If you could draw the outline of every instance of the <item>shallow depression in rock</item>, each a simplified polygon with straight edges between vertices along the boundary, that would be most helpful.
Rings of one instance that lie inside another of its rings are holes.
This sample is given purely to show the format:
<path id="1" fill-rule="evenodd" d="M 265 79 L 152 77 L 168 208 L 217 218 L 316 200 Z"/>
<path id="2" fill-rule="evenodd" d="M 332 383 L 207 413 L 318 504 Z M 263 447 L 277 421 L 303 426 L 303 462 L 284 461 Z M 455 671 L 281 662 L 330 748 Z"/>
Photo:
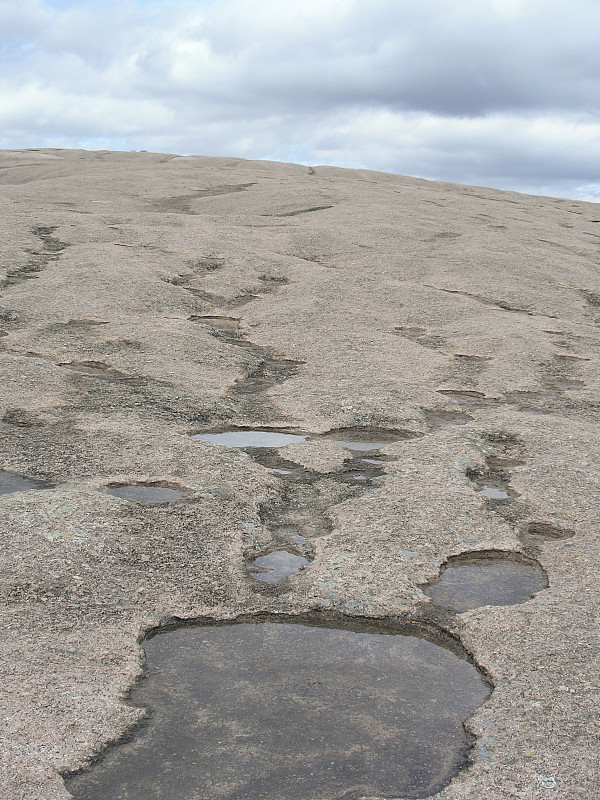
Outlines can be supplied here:
<path id="1" fill-rule="evenodd" d="M 149 675 L 132 694 L 132 701 L 151 710 L 148 724 L 128 743 L 111 749 L 91 771 L 66 779 L 67 788 L 77 800 L 162 800 L 166 798 L 216 800 L 316 800 L 370 796 L 423 798 L 443 788 L 463 763 L 467 748 L 463 723 L 490 693 L 475 667 L 446 648 L 412 635 L 382 635 L 374 625 L 353 623 L 352 630 L 286 622 L 265 622 L 180 628 L 145 642 Z"/>
<path id="2" fill-rule="evenodd" d="M 467 555 L 450 560 L 437 581 L 422 589 L 435 604 L 461 612 L 487 605 L 497 606 L 518 604 L 527 601 L 537 592 L 548 586 L 547 577 L 536 561 L 525 562 L 508 556 L 497 555 L 485 557 Z"/>
<path id="3" fill-rule="evenodd" d="M 181 491 L 162 486 L 142 484 L 128 484 L 126 485 L 110 486 L 106 489 L 108 493 L 127 500 L 149 504 L 157 504 L 170 502 L 180 499 L 184 496 Z"/>
<path id="4" fill-rule="evenodd" d="M 409 431 L 388 429 L 372 427 L 358 427 L 354 428 L 342 428 L 325 433 L 322 438 L 330 440 L 342 446 L 351 451 L 366 452 L 377 450 L 391 443 L 405 439 L 412 438 L 417 435 Z"/>
<path id="5" fill-rule="evenodd" d="M 307 559 L 284 550 L 277 550 L 264 556 L 260 556 L 252 562 L 250 574 L 253 578 L 259 581 L 270 584 L 275 584 L 297 572 L 309 563 Z M 258 568 L 262 571 L 257 571 L 253 568 Z"/>

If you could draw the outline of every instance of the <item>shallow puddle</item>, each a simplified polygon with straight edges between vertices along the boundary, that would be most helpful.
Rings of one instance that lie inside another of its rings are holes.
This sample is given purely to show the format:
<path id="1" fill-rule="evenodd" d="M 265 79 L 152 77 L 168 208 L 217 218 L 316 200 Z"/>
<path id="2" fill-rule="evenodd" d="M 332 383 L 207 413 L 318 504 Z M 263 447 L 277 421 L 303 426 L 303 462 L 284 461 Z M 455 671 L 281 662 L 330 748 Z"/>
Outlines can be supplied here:
<path id="1" fill-rule="evenodd" d="M 489 696 L 490 690 L 475 667 L 439 644 L 366 623 L 352 623 L 352 629 L 321 627 L 304 620 L 293 623 L 272 621 L 180 628 L 145 641 L 148 675 L 132 693 L 131 701 L 150 710 L 150 720 L 130 742 L 112 748 L 91 771 L 65 779 L 67 788 L 77 800 L 198 800 L 335 800 L 356 800 L 363 796 L 424 798 L 440 790 L 463 765 L 468 748 L 463 723 Z"/>
<path id="2" fill-rule="evenodd" d="M 40 484 L 36 482 L 15 474 L 10 473 L 0 469 L 0 494 L 6 494 L 33 489 L 39 488 Z"/>
<path id="3" fill-rule="evenodd" d="M 183 498 L 183 492 L 162 486 L 142 484 L 127 484 L 129 485 L 109 486 L 106 493 L 131 501 L 148 504 L 158 504 L 170 502 Z"/>
<path id="4" fill-rule="evenodd" d="M 537 592 L 547 588 L 548 582 L 542 569 L 533 560 L 529 563 L 499 554 L 487 557 L 483 557 L 467 554 L 450 560 L 437 581 L 423 588 L 424 593 L 437 605 L 461 612 L 487 605 L 497 606 L 518 604 L 527 601 Z"/>
<path id="5" fill-rule="evenodd" d="M 367 452 L 377 450 L 391 443 L 401 440 L 412 438 L 417 435 L 409 431 L 366 427 L 358 428 L 345 428 L 329 431 L 320 438 L 332 441 L 353 452 Z"/>
<path id="6" fill-rule="evenodd" d="M 508 492 L 500 488 L 494 486 L 488 485 L 484 485 L 479 492 L 480 495 L 484 497 L 489 499 L 500 500 L 508 499 L 510 496 Z"/>
<path id="7" fill-rule="evenodd" d="M 305 441 L 308 437 L 304 435 L 293 434 L 283 431 L 268 430 L 235 429 L 218 433 L 210 433 L 196 434 L 192 438 L 234 448 L 279 448 L 294 443 Z"/>
<path id="8" fill-rule="evenodd" d="M 269 584 L 275 584 L 279 582 L 298 571 L 309 563 L 307 559 L 284 550 L 277 550 L 266 555 L 259 557 L 252 562 L 249 574 L 256 580 Z M 262 571 L 253 571 L 257 567 Z"/>

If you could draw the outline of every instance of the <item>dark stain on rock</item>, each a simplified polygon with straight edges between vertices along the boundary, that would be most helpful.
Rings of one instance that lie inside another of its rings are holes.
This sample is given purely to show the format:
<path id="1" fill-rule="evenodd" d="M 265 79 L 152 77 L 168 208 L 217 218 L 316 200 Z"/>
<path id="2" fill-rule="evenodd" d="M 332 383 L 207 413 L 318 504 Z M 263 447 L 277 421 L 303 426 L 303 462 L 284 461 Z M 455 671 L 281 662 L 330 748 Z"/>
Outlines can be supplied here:
<path id="1" fill-rule="evenodd" d="M 311 213 L 329 209 L 333 207 L 333 205 L 325 205 L 315 206 L 274 214 L 262 214 L 259 216 L 266 217 L 291 217 L 308 213 Z"/>
<path id="2" fill-rule="evenodd" d="M 486 398 L 485 394 L 479 391 L 464 389 L 457 390 L 451 389 L 444 389 L 440 390 L 437 390 L 437 393 L 448 397 L 456 402 L 468 405 L 479 406 L 485 406 L 495 403 L 494 399 Z"/>
<path id="3" fill-rule="evenodd" d="M 424 328 L 417 326 L 398 326 L 394 328 L 394 333 L 425 348 L 437 350 L 442 348 L 446 345 L 446 340 L 442 336 L 435 334 L 428 333 Z"/>
<path id="4" fill-rule="evenodd" d="M 5 277 L 0 283 L 0 288 L 8 288 L 27 280 L 37 278 L 39 273 L 43 271 L 51 262 L 57 261 L 60 255 L 69 245 L 61 241 L 52 235 L 58 226 L 45 226 L 39 225 L 32 228 L 31 232 L 41 240 L 42 249 L 28 250 L 30 257 L 26 263 L 8 270 Z"/>
<path id="5" fill-rule="evenodd" d="M 437 430 L 437 429 L 454 425 L 465 425 L 474 420 L 474 417 L 468 414 L 444 409 L 430 409 L 421 407 L 421 412 L 425 419 L 430 430 Z"/>
<path id="6" fill-rule="evenodd" d="M 206 198 L 242 192 L 255 184 L 255 182 L 249 183 L 230 185 L 220 185 L 194 191 L 187 194 L 158 199 L 150 203 L 152 210 L 160 212 L 194 215 L 201 213 L 192 209 L 192 202 Z"/>
<path id="7" fill-rule="evenodd" d="M 2 417 L 2 422 L 9 425 L 13 425 L 17 427 L 26 428 L 39 427 L 44 424 L 42 420 L 38 414 L 29 411 L 25 409 L 8 409 Z"/>
<path id="8" fill-rule="evenodd" d="M 118 371 L 113 369 L 110 365 L 100 361 L 91 360 L 87 361 L 80 361 L 62 362 L 58 364 L 58 366 L 77 372 L 83 373 L 87 375 L 98 377 L 103 377 L 110 374 L 119 375 Z"/>

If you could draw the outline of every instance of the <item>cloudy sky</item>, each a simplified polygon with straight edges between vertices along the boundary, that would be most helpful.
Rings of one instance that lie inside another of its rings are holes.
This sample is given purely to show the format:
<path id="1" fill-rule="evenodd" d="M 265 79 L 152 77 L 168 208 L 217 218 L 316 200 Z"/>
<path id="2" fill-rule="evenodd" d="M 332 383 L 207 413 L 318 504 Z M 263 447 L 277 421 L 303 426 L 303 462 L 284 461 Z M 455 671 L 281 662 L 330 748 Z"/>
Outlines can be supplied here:
<path id="1" fill-rule="evenodd" d="M 423 177 L 600 201 L 600 0 L 129 0 L 0 0 L 0 148 L 53 147 L 158 151 L 233 156 L 377 169 Z"/>

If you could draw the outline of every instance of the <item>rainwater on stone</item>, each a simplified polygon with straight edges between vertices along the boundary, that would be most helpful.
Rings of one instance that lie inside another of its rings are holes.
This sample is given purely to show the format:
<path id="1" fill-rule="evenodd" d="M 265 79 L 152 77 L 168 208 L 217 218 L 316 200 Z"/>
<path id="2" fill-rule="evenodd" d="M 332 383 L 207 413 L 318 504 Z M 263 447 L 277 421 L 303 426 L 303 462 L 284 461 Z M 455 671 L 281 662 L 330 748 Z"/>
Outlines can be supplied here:
<path id="1" fill-rule="evenodd" d="M 294 554 L 284 550 L 276 550 L 266 555 L 256 558 L 250 566 L 249 574 L 256 580 L 270 584 L 275 584 L 297 572 L 309 563 L 308 559 Z M 254 568 L 260 568 L 256 571 Z"/>
<path id="2" fill-rule="evenodd" d="M 130 695 L 133 704 L 149 709 L 149 719 L 129 742 L 111 748 L 90 771 L 65 778 L 67 789 L 78 800 L 259 800 L 356 800 L 362 796 L 424 798 L 440 790 L 463 765 L 468 748 L 463 723 L 488 697 L 490 690 L 475 667 L 446 648 L 426 640 L 355 621 L 348 628 L 272 620 L 267 621 L 182 627 L 146 640 L 147 676 Z"/>
<path id="3" fill-rule="evenodd" d="M 436 605 L 451 609 L 459 613 L 487 605 L 494 606 L 519 604 L 528 600 L 537 592 L 548 587 L 548 583 L 543 570 L 534 565 L 499 555 L 481 558 L 474 556 L 455 559 L 449 563 L 436 581 L 425 587 L 423 591 Z"/>
<path id="4" fill-rule="evenodd" d="M 488 485 L 484 485 L 479 492 L 480 495 L 488 499 L 501 500 L 507 499 L 510 497 L 509 493 L 500 488 Z"/>
<path id="5" fill-rule="evenodd" d="M 344 447 L 349 450 L 357 453 L 375 451 L 391 443 L 407 437 L 406 432 L 385 429 L 369 428 L 347 428 L 329 432 L 322 437 L 332 441 Z"/>
<path id="6" fill-rule="evenodd" d="M 39 484 L 36 482 L 15 474 L 0 469 L 0 495 L 23 491 L 38 488 Z"/>
<path id="7" fill-rule="evenodd" d="M 146 485 L 140 484 L 130 484 L 128 485 L 113 486 L 107 488 L 107 493 L 111 494 L 130 501 L 148 504 L 158 504 L 170 502 L 181 499 L 183 495 L 180 491 L 161 486 Z"/>
<path id="8" fill-rule="evenodd" d="M 263 430 L 238 429 L 217 433 L 211 433 L 195 434 L 193 438 L 225 446 L 239 448 L 280 448 L 295 443 L 305 441 L 308 437 L 304 435 L 293 434 L 281 431 Z"/>

